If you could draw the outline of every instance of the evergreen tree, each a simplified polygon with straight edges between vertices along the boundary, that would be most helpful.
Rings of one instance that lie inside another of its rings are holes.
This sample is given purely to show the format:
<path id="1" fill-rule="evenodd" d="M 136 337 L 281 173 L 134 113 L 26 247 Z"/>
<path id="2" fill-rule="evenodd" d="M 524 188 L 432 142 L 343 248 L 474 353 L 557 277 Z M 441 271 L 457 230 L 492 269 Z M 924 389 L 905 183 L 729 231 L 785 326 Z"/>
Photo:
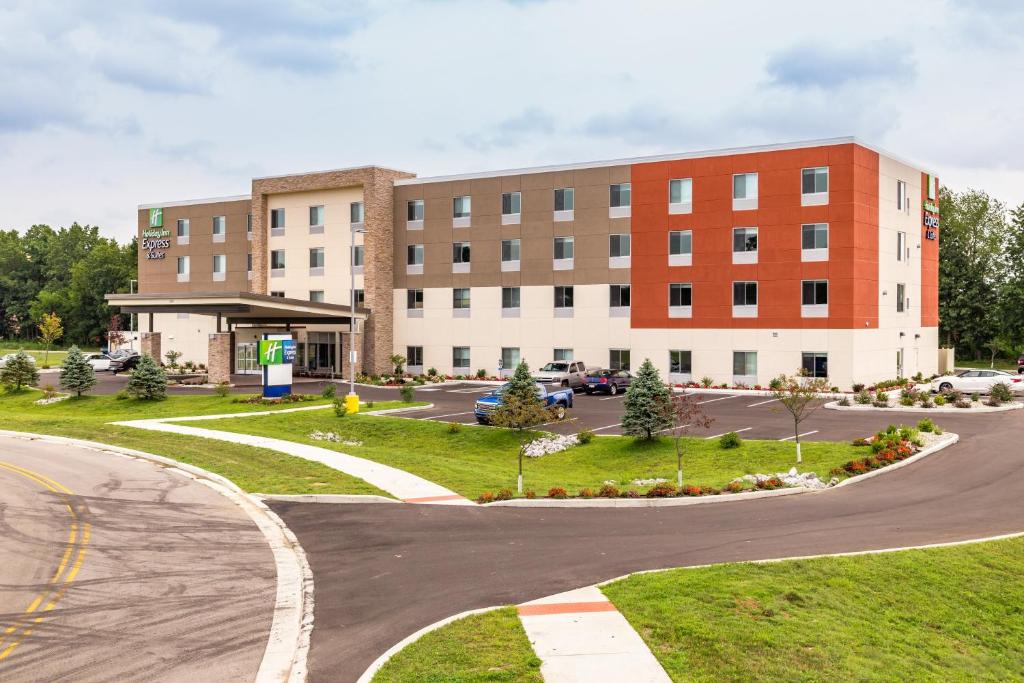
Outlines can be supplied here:
<path id="1" fill-rule="evenodd" d="M 536 382 L 531 376 L 527 362 L 521 361 L 517 367 L 512 377 L 503 389 L 500 406 L 490 415 L 492 425 L 516 430 L 520 438 L 520 445 L 518 463 L 519 467 L 517 485 L 520 494 L 523 489 L 523 461 L 525 449 L 528 442 L 528 429 L 552 420 L 552 413 L 538 396 Z"/>
<path id="2" fill-rule="evenodd" d="M 627 391 L 624 400 L 624 415 L 622 421 L 622 430 L 624 434 L 631 435 L 640 440 L 651 440 L 659 433 L 672 427 L 672 408 L 670 391 L 649 359 L 645 359 Z"/>
<path id="3" fill-rule="evenodd" d="M 8 360 L 0 371 L 0 383 L 10 390 L 19 391 L 25 386 L 37 384 L 39 379 L 39 374 L 34 364 L 26 352 L 22 350 Z"/>
<path id="4" fill-rule="evenodd" d="M 125 391 L 134 398 L 142 400 L 159 400 L 166 397 L 167 378 L 164 369 L 158 366 L 151 356 L 143 355 L 136 367 L 132 372 Z"/>
<path id="5" fill-rule="evenodd" d="M 68 351 L 60 373 L 60 378 L 59 382 L 62 388 L 69 392 L 75 393 L 78 398 L 85 392 L 92 388 L 96 383 L 95 373 L 93 369 L 77 346 L 72 346 Z"/>

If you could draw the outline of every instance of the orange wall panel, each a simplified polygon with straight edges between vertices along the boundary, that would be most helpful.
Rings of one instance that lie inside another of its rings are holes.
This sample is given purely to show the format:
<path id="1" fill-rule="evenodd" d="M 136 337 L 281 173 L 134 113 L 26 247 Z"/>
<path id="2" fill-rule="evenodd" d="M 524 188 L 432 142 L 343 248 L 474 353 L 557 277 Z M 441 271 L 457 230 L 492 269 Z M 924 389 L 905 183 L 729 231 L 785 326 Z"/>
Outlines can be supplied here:
<path id="1" fill-rule="evenodd" d="M 924 224 L 925 215 L 939 218 L 939 213 L 926 210 L 922 212 L 921 221 L 922 252 L 921 261 L 921 327 L 937 327 L 939 323 L 938 288 L 938 274 L 940 227 L 930 228 L 934 233 L 934 239 L 927 239 L 928 229 Z M 922 207 L 927 201 L 927 183 L 929 179 L 928 174 L 922 173 Z M 932 177 L 930 181 L 938 185 L 938 178 Z M 939 199 L 936 191 L 936 199 L 933 203 L 938 207 Z"/>

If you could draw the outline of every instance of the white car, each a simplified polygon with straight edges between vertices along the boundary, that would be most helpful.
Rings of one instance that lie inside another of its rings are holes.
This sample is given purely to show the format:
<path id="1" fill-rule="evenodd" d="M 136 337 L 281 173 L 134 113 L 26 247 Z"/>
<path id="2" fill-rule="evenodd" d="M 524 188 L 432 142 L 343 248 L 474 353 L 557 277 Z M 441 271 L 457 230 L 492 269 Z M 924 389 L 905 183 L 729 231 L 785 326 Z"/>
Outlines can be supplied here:
<path id="1" fill-rule="evenodd" d="M 14 359 L 17 355 L 17 353 L 12 353 L 0 356 L 0 367 L 4 367 L 8 361 Z M 28 359 L 31 364 L 35 364 L 35 359 L 31 354 L 27 354 Z"/>
<path id="2" fill-rule="evenodd" d="M 110 369 L 111 358 L 105 354 L 99 353 L 90 353 L 85 355 L 86 360 L 92 367 L 94 371 L 106 371 Z"/>
<path id="3" fill-rule="evenodd" d="M 993 385 L 1004 382 L 1014 393 L 1024 392 L 1024 380 L 1018 375 L 999 370 L 989 369 L 978 369 L 976 370 L 964 370 L 952 375 L 941 376 L 932 381 L 930 388 L 932 392 L 946 393 L 955 390 L 964 393 L 989 393 Z"/>

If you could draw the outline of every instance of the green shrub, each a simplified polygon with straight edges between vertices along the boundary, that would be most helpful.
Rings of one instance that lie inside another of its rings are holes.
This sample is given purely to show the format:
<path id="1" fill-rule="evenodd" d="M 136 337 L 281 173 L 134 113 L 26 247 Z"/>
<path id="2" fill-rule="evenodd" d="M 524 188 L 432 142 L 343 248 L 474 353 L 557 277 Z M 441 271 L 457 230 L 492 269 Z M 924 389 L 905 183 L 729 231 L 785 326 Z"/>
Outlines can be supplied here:
<path id="1" fill-rule="evenodd" d="M 214 389 L 215 394 L 219 397 L 228 397 L 230 390 L 230 385 L 226 382 L 221 382 L 216 385 Z"/>
<path id="2" fill-rule="evenodd" d="M 852 388 L 853 392 L 858 393 L 859 393 L 865 389 L 865 385 L 862 383 L 853 383 Z"/>
<path id="3" fill-rule="evenodd" d="M 674 485 L 669 482 L 659 482 L 651 487 L 646 494 L 648 498 L 670 497 L 674 497 L 677 493 Z"/>
<path id="4" fill-rule="evenodd" d="M 321 392 L 321 396 L 327 399 L 331 399 L 335 397 L 337 392 L 337 385 L 332 382 L 329 382 L 322 387 Z"/>
<path id="5" fill-rule="evenodd" d="M 367 409 L 370 410 L 374 409 L 375 405 L 375 401 L 371 400 L 369 400 L 366 404 Z"/>
<path id="6" fill-rule="evenodd" d="M 849 397 L 845 396 L 844 396 L 839 399 L 838 404 L 839 405 L 845 407 L 849 407 L 851 404 Z"/>
<path id="7" fill-rule="evenodd" d="M 476 372 L 476 377 L 479 379 L 485 379 L 487 376 L 487 371 L 484 369 L 478 369 Z"/>
<path id="8" fill-rule="evenodd" d="M 945 405 L 947 401 L 946 397 L 940 395 L 936 395 L 934 399 L 935 406 L 941 406 Z"/>
<path id="9" fill-rule="evenodd" d="M 436 368 L 432 367 L 430 367 L 427 371 L 427 377 L 433 378 L 437 376 L 438 372 Z"/>
<path id="10" fill-rule="evenodd" d="M 618 488 L 611 484 L 604 484 L 599 490 L 597 496 L 605 498 L 615 498 L 619 497 L 620 493 Z"/>
<path id="11" fill-rule="evenodd" d="M 993 385 L 990 391 L 990 397 L 1000 402 L 1009 402 L 1013 401 L 1014 397 L 1012 392 L 1008 385 L 1002 382 L 1000 382 Z"/>
<path id="12" fill-rule="evenodd" d="M 933 421 L 929 418 L 924 418 L 917 423 L 917 429 L 921 432 L 926 432 L 930 433 L 935 431 L 935 425 Z"/>
<path id="13" fill-rule="evenodd" d="M 722 435 L 719 439 L 719 446 L 724 449 L 732 449 L 740 447 L 742 443 L 742 440 L 738 433 L 731 431 Z"/>
<path id="14" fill-rule="evenodd" d="M 705 388 L 711 388 L 714 382 L 712 378 L 705 376 L 700 379 L 701 386 Z"/>
<path id="15" fill-rule="evenodd" d="M 583 430 L 577 434 L 578 442 L 583 445 L 590 443 L 593 439 L 595 435 L 593 431 L 589 430 Z"/>
<path id="16" fill-rule="evenodd" d="M 555 499 L 564 499 L 568 497 L 567 491 L 562 487 L 551 487 L 548 492 L 548 497 Z"/>
<path id="17" fill-rule="evenodd" d="M 507 488 L 501 488 L 495 496 L 495 500 L 509 500 L 513 498 L 513 493 L 511 489 Z"/>
<path id="18" fill-rule="evenodd" d="M 783 383 L 781 379 L 777 377 L 774 378 L 769 381 L 769 389 L 776 391 L 782 389 Z"/>
<path id="19" fill-rule="evenodd" d="M 865 389 L 861 389 L 858 393 L 855 399 L 858 404 L 863 405 L 869 405 L 872 401 L 872 397 L 870 393 Z"/>
<path id="20" fill-rule="evenodd" d="M 125 390 L 134 398 L 141 400 L 163 400 L 166 396 L 167 377 L 164 369 L 157 365 L 152 357 L 144 354 L 131 374 Z"/>
<path id="21" fill-rule="evenodd" d="M 414 399 L 414 390 L 412 386 L 407 385 L 403 385 L 400 390 L 401 400 L 406 403 L 411 403 Z"/>
<path id="22" fill-rule="evenodd" d="M 447 434 L 459 434 L 462 430 L 462 425 L 456 422 L 449 422 L 447 428 Z"/>
<path id="23" fill-rule="evenodd" d="M 332 402 L 333 410 L 337 417 L 344 417 L 348 415 L 347 407 L 343 398 L 334 398 Z"/>
<path id="24" fill-rule="evenodd" d="M 968 409 L 973 406 L 972 402 L 964 398 L 961 398 L 954 403 L 955 408 Z"/>
<path id="25" fill-rule="evenodd" d="M 980 393 L 978 392 L 973 392 L 970 397 L 971 402 L 979 402 L 980 400 Z"/>
<path id="26" fill-rule="evenodd" d="M 910 407 L 915 405 L 915 399 L 911 396 L 902 396 L 899 400 L 900 404 L 906 407 Z"/>

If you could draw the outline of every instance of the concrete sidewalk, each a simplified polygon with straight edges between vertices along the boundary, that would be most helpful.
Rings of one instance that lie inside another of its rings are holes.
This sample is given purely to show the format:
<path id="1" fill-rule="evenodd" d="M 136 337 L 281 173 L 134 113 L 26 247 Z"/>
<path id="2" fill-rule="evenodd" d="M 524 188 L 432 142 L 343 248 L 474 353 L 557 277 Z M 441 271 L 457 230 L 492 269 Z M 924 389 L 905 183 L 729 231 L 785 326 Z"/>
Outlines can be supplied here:
<path id="1" fill-rule="evenodd" d="M 326 448 L 268 437 L 202 428 L 177 424 L 181 421 L 210 419 L 214 416 L 192 418 L 178 417 L 167 419 L 150 419 L 114 422 L 113 424 L 141 429 L 166 432 L 219 440 L 273 450 L 320 463 L 365 481 L 407 503 L 458 505 L 475 505 L 472 501 L 440 485 L 400 469 Z M 239 417 L 247 414 L 235 414 L 222 417 Z"/>
<path id="2" fill-rule="evenodd" d="M 670 678 L 638 634 L 624 617 L 596 586 L 589 586 L 518 605 L 520 619 L 537 656 L 542 660 L 541 673 L 547 683 L 591 683 L 603 681 L 629 681 L 633 683 L 668 683 Z"/>

